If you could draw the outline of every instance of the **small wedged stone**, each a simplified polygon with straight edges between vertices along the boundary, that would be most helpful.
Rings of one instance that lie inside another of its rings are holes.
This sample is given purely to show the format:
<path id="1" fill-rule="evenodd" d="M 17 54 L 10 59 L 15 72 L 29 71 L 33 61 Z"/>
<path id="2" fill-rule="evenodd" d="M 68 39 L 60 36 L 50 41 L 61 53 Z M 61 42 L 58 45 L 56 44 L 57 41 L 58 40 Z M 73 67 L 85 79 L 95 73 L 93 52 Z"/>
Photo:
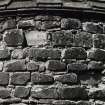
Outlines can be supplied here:
<path id="1" fill-rule="evenodd" d="M 53 76 L 39 73 L 32 73 L 31 78 L 32 83 L 37 84 L 51 84 L 55 81 L 54 80 Z"/>
<path id="2" fill-rule="evenodd" d="M 77 105 L 92 105 L 91 102 L 87 101 L 81 101 L 77 102 Z"/>
<path id="3" fill-rule="evenodd" d="M 21 71 L 25 71 L 26 69 L 25 60 L 10 60 L 12 61 L 8 61 L 4 63 L 4 70 L 8 72 L 14 72 Z"/>
<path id="4" fill-rule="evenodd" d="M 52 71 L 65 71 L 66 69 L 66 64 L 58 60 L 48 60 L 46 63 L 46 69 Z"/>
<path id="5" fill-rule="evenodd" d="M 62 53 L 62 58 L 65 59 L 76 59 L 83 60 L 87 58 L 87 54 L 84 48 L 80 47 L 70 47 L 72 48 L 64 49 Z"/>
<path id="6" fill-rule="evenodd" d="M 20 87 L 16 87 L 15 89 L 14 96 L 18 98 L 27 98 L 28 97 L 30 92 L 30 88 L 28 87 L 29 88 L 22 86 Z"/>

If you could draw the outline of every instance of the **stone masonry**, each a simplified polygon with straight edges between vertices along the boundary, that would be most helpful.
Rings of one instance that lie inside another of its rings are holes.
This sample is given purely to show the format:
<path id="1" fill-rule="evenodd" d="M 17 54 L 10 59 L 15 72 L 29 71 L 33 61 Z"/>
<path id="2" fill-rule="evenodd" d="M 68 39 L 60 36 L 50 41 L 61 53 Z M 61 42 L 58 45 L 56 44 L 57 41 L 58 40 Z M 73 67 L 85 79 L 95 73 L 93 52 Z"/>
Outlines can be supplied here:
<path id="1" fill-rule="evenodd" d="M 75 17 L 75 12 L 72 17 L 71 15 L 63 16 L 66 15 L 62 12 L 63 15 L 57 14 L 52 14 L 47 11 L 48 13 L 44 14 L 39 12 L 38 14 L 31 15 L 27 12 L 26 16 L 19 15 L 13 16 L 8 14 L 8 16 L 0 16 L 0 105 L 105 105 L 105 20 L 97 20 L 86 17 L 85 16 L 83 20 L 79 17 Z M 13 5 L 17 4 L 21 9 L 21 6 L 28 8 L 28 5 L 32 6 L 32 4 L 36 1 L 32 0 L 30 3 L 30 0 L 14 0 L 14 3 L 10 0 L 4 0 L 0 2 L 0 8 L 4 8 L 6 6 L 8 11 L 11 7 L 13 7 L 11 10 L 16 7 Z M 45 5 L 47 5 L 50 1 L 52 6 L 56 6 L 53 8 L 58 8 L 62 4 L 61 0 L 51 2 L 51 0 L 44 1 L 42 0 L 36 0 L 39 7 Z M 76 7 L 85 8 L 84 10 L 89 7 L 81 7 L 79 4 L 83 3 L 83 6 L 90 3 L 92 5 L 90 0 L 71 0 L 71 3 L 76 3 Z M 98 0 L 93 2 L 93 6 L 94 4 L 96 8 L 100 7 L 100 3 L 105 5 L 105 0 Z M 65 2 L 70 1 L 68 0 L 64 0 Z M 27 6 L 24 4 L 27 3 Z M 17 12 L 19 11 L 17 8 Z"/>

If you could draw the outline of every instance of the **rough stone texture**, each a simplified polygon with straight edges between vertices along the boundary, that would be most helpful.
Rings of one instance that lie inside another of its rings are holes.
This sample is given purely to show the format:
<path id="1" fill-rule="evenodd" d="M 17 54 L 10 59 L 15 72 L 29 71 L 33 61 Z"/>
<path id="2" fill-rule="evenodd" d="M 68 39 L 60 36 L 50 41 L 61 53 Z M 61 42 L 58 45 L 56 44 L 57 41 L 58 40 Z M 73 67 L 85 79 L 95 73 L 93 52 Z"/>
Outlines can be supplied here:
<path id="1" fill-rule="evenodd" d="M 16 87 L 14 94 L 15 97 L 20 98 L 24 98 L 28 97 L 30 92 L 30 88 L 22 87 L 23 86 L 19 87 Z"/>
<path id="2" fill-rule="evenodd" d="M 59 91 L 61 99 L 72 99 L 70 100 L 77 99 L 82 99 L 83 100 L 88 98 L 88 96 L 87 92 L 84 88 L 80 87 L 62 87 L 64 88 L 60 88 Z M 69 94 L 68 95 L 68 93 L 69 93 Z"/>
<path id="3" fill-rule="evenodd" d="M 5 72 L 0 72 L 0 85 L 5 85 L 3 86 L 8 85 L 9 81 L 9 74 Z"/>
<path id="4" fill-rule="evenodd" d="M 69 30 L 65 31 L 64 30 L 60 31 L 57 31 L 53 32 L 53 31 L 48 33 L 48 39 L 51 43 L 53 46 L 63 46 L 61 47 L 66 46 L 72 46 L 73 44 L 73 39 L 74 37 L 71 31 Z"/>
<path id="5" fill-rule="evenodd" d="M 15 49 L 12 53 L 11 55 L 13 59 L 23 59 L 24 57 L 23 50 L 21 49 Z"/>
<path id="6" fill-rule="evenodd" d="M 50 60 L 46 62 L 46 68 L 47 70 L 56 71 L 54 72 L 59 71 L 65 71 L 66 69 L 66 64 L 62 62 L 61 62 L 58 60 Z"/>
<path id="7" fill-rule="evenodd" d="M 103 70 L 104 68 L 103 64 L 100 62 L 92 61 L 88 63 L 88 69 L 91 70 Z"/>
<path id="8" fill-rule="evenodd" d="M 3 88 L 1 88 L 0 91 L 0 98 L 5 99 L 10 97 L 10 90 Z"/>
<path id="9" fill-rule="evenodd" d="M 21 72 L 17 73 L 13 73 L 15 74 L 11 75 L 11 84 L 14 85 L 23 85 L 27 84 L 27 83 L 30 79 L 30 73 L 26 72 L 25 73 Z"/>
<path id="10" fill-rule="evenodd" d="M 71 47 L 73 48 L 65 49 L 63 55 L 62 53 L 62 58 L 67 59 L 78 59 L 82 60 L 87 58 L 87 54 L 85 50 L 83 48 L 79 47 Z"/>
<path id="11" fill-rule="evenodd" d="M 36 26 L 35 25 L 34 20 L 22 20 L 18 22 L 18 28 L 26 29 L 32 27 Z"/>
<path id="12" fill-rule="evenodd" d="M 34 88 L 32 90 L 31 95 L 33 98 L 40 99 L 58 99 L 58 95 L 57 90 L 55 87 L 48 87 L 44 88 L 36 88 L 38 89 Z"/>
<path id="13" fill-rule="evenodd" d="M 59 59 L 60 59 L 61 55 L 61 51 L 56 49 L 46 49 L 38 48 L 40 49 L 36 48 L 30 48 L 29 53 L 29 57 L 34 59 L 44 61 L 42 60 L 52 59 L 56 59 L 54 60 Z"/>
<path id="14" fill-rule="evenodd" d="M 4 66 L 4 70 L 8 72 L 12 72 L 21 71 L 25 71 L 26 70 L 25 61 L 23 60 L 10 60 L 12 61 L 5 62 Z"/>
<path id="15" fill-rule="evenodd" d="M 23 35 L 23 31 L 20 29 L 11 29 L 13 30 L 9 30 L 5 32 L 3 36 L 4 38 L 4 40 L 8 46 L 21 46 L 23 43 L 24 38 Z"/>
<path id="16" fill-rule="evenodd" d="M 73 72 L 71 71 L 76 72 L 87 71 L 88 67 L 87 64 L 79 63 L 70 63 L 72 64 L 68 64 L 67 68 L 69 72 Z"/>
<path id="17" fill-rule="evenodd" d="M 5 48 L 3 50 L 1 47 L 0 52 L 0 57 L 1 61 L 3 59 L 9 59 L 10 57 L 10 51 L 9 50 Z"/>
<path id="18" fill-rule="evenodd" d="M 92 49 L 94 50 L 90 50 L 88 56 L 89 59 L 97 61 L 104 61 L 105 59 L 105 50 L 101 49 Z"/>
<path id="19" fill-rule="evenodd" d="M 36 73 L 32 73 L 31 78 L 32 83 L 37 84 L 50 84 L 54 82 L 54 78 L 52 76 L 44 74 Z"/>
<path id="20" fill-rule="evenodd" d="M 36 63 L 38 62 L 33 61 L 29 61 L 31 62 L 28 62 L 27 66 L 27 70 L 32 71 L 38 71 L 39 67 L 40 66 Z"/>
<path id="21" fill-rule="evenodd" d="M 68 18 L 69 19 L 65 18 L 61 20 L 61 28 L 64 29 L 77 29 L 81 27 L 81 23 L 78 19 L 74 19 Z"/>
<path id="22" fill-rule="evenodd" d="M 40 46 L 45 46 L 47 43 L 47 33 L 45 32 L 35 31 L 31 31 L 26 33 L 25 34 L 28 46 L 37 46 L 35 47 Z"/>
<path id="23" fill-rule="evenodd" d="M 87 22 L 83 24 L 83 30 L 91 33 L 103 33 L 103 27 L 101 26 L 102 24 L 95 23 L 91 22 Z"/>
<path id="24" fill-rule="evenodd" d="M 61 82 L 65 84 L 73 84 L 77 83 L 77 75 L 74 73 L 69 73 L 71 74 L 66 74 L 57 76 L 56 75 L 55 80 Z"/>

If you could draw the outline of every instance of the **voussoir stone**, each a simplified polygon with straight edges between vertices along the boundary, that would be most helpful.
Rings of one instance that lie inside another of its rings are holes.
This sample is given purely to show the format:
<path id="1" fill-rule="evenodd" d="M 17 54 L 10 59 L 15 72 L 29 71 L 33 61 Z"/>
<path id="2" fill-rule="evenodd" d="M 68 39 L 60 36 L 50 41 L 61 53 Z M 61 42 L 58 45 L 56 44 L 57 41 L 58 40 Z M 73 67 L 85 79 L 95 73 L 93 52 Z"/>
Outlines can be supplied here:
<path id="1" fill-rule="evenodd" d="M 46 69 L 52 71 L 65 71 L 66 69 L 66 64 L 58 60 L 48 60 L 46 63 Z"/>
<path id="2" fill-rule="evenodd" d="M 60 75 L 55 77 L 55 80 L 61 82 L 62 83 L 73 84 L 77 83 L 77 75 L 74 73 L 70 73 L 68 74 Z"/>
<path id="3" fill-rule="evenodd" d="M 28 97 L 30 92 L 30 88 L 28 87 L 29 88 L 22 86 L 17 87 L 15 89 L 14 96 L 18 98 L 27 98 Z"/>
<path id="4" fill-rule="evenodd" d="M 37 84 L 50 84 L 54 82 L 54 80 L 53 76 L 39 73 L 32 73 L 31 78 L 32 83 Z"/>
<path id="5" fill-rule="evenodd" d="M 29 57 L 33 59 L 35 59 L 41 61 L 49 59 L 56 59 L 54 60 L 59 59 L 60 59 L 61 55 L 61 51 L 57 49 L 50 49 L 36 48 L 30 48 L 29 51 Z"/>
<path id="6" fill-rule="evenodd" d="M 19 72 L 17 73 L 13 73 L 11 76 L 11 84 L 14 85 L 26 85 L 27 83 L 30 79 L 30 74 L 31 73 L 27 72 L 22 73 L 24 72 Z"/>
<path id="7" fill-rule="evenodd" d="M 25 71 L 26 69 L 25 60 L 11 60 L 4 63 L 4 70 L 8 72 L 12 72 L 21 71 Z"/>
<path id="8" fill-rule="evenodd" d="M 10 47 L 15 46 L 22 46 L 24 39 L 23 33 L 22 29 L 10 29 L 12 30 L 7 30 L 3 35 L 4 41 L 6 42 L 7 46 L 12 46 Z"/>
<path id="9" fill-rule="evenodd" d="M 89 59 L 96 61 L 104 61 L 105 59 L 105 50 L 101 49 L 96 48 L 98 49 L 93 49 L 89 51 L 88 56 Z"/>
<path id="10" fill-rule="evenodd" d="M 77 59 L 82 60 L 87 58 L 87 54 L 84 48 L 80 47 L 70 47 L 72 48 L 64 49 L 64 50 L 62 54 L 62 58 L 65 59 Z"/>

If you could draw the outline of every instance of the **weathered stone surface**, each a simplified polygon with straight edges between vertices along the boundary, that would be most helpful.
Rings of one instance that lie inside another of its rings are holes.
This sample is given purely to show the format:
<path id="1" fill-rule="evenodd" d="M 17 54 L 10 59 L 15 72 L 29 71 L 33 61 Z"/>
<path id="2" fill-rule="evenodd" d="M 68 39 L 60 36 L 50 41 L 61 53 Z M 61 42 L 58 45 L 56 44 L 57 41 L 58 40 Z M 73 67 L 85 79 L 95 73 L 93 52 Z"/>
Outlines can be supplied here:
<path id="1" fill-rule="evenodd" d="M 56 28 L 60 28 L 60 22 L 56 21 L 46 21 L 40 22 L 42 21 L 36 21 L 35 24 L 36 29 L 44 31 L 48 29 Z"/>
<path id="2" fill-rule="evenodd" d="M 4 63 L 2 62 L 0 62 L 0 71 L 4 70 L 3 69 Z"/>
<path id="3" fill-rule="evenodd" d="M 93 99 L 97 99 L 101 100 L 105 99 L 105 89 L 101 89 L 97 88 L 98 89 L 91 89 L 89 93 L 89 97 Z"/>
<path id="4" fill-rule="evenodd" d="M 60 59 L 61 55 L 61 51 L 57 49 L 50 49 L 36 48 L 30 48 L 29 51 L 29 56 L 30 58 L 43 61 L 43 60 L 52 59 L 56 59 L 54 60 L 59 59 Z"/>
<path id="5" fill-rule="evenodd" d="M 28 105 L 23 103 L 22 103 L 19 103 L 15 104 L 9 104 L 12 105 Z"/>
<path id="6" fill-rule="evenodd" d="M 26 85 L 27 83 L 30 79 L 30 73 L 26 72 L 25 73 L 21 72 L 17 73 L 13 73 L 15 74 L 11 75 L 11 84 L 14 85 Z"/>
<path id="7" fill-rule="evenodd" d="M 67 100 L 55 100 L 51 103 L 53 103 L 53 105 L 76 105 L 76 102 L 71 101 Z"/>
<path id="8" fill-rule="evenodd" d="M 82 60 L 87 58 L 87 54 L 85 50 L 86 49 L 84 49 L 80 47 L 70 47 L 72 48 L 64 49 L 62 56 L 62 58 L 67 59 L 77 59 Z"/>
<path id="9" fill-rule="evenodd" d="M 79 31 L 81 32 L 76 32 L 78 33 L 74 35 L 73 46 L 76 46 L 85 48 L 89 48 L 93 47 L 93 43 L 92 34 L 84 31 Z"/>
<path id="10" fill-rule="evenodd" d="M 13 29 L 16 28 L 16 23 L 15 19 L 9 18 L 11 19 L 9 19 L 6 21 L 4 23 L 2 29 L 3 27 L 3 30 L 9 29 Z"/>
<path id="11" fill-rule="evenodd" d="M 88 95 L 87 91 L 83 88 L 78 86 L 79 87 L 74 87 L 76 86 L 72 87 L 63 87 L 59 89 L 60 98 L 63 99 L 72 99 L 70 100 L 78 99 L 82 99 L 83 100 L 88 99 Z M 68 93 L 69 93 L 69 94 L 68 95 Z"/>
<path id="12" fill-rule="evenodd" d="M 10 57 L 10 51 L 8 49 L 4 48 L 5 49 L 0 48 L 0 59 L 3 60 L 1 59 L 5 60 L 3 59 L 9 59 Z"/>
<path id="13" fill-rule="evenodd" d="M 5 62 L 4 65 L 4 70 L 8 72 L 12 72 L 21 71 L 25 71 L 26 70 L 25 61 L 23 60 L 10 60 L 12 61 Z"/>
<path id="14" fill-rule="evenodd" d="M 57 76 L 56 75 L 55 80 L 60 82 L 69 84 L 73 84 L 77 83 L 77 75 L 74 73 L 69 73 L 71 74 L 66 74 Z"/>
<path id="15" fill-rule="evenodd" d="M 51 84 L 55 81 L 54 80 L 53 76 L 39 73 L 32 73 L 31 78 L 32 83 L 37 84 Z"/>
<path id="16" fill-rule="evenodd" d="M 56 20 L 54 21 L 58 21 L 62 18 L 60 16 L 56 16 L 50 15 L 51 16 L 47 15 L 39 15 L 35 17 L 35 20 L 38 21 L 51 21 Z"/>
<path id="17" fill-rule="evenodd" d="M 88 63 L 88 69 L 91 70 L 97 70 L 95 71 L 99 70 L 103 70 L 104 68 L 103 64 L 101 63 L 103 62 L 92 61 Z"/>
<path id="18" fill-rule="evenodd" d="M 103 34 L 95 34 L 94 37 L 93 41 L 94 39 L 94 46 L 95 48 L 99 48 L 104 49 L 105 47 L 105 35 Z"/>
<path id="19" fill-rule="evenodd" d="M 46 69 L 52 71 L 65 71 L 66 69 L 66 64 L 58 60 L 50 60 L 46 62 Z"/>
<path id="20" fill-rule="evenodd" d="M 76 72 L 87 71 L 88 67 L 87 64 L 81 63 L 70 63 L 72 64 L 68 64 L 67 67 L 68 71 L 70 72 L 74 71 L 72 72 Z"/>
<path id="21" fill-rule="evenodd" d="M 11 1 L 12 0 L 4 0 L 0 1 L 0 6 L 8 5 Z"/>
<path id="22" fill-rule="evenodd" d="M 90 22 L 85 22 L 87 23 L 83 23 L 83 30 L 91 33 L 103 33 L 103 28 L 102 24 Z"/>
<path id="23" fill-rule="evenodd" d="M 31 97 L 32 97 L 36 99 L 58 99 L 58 97 L 57 88 L 55 87 L 45 87 L 47 88 L 41 87 L 43 88 L 39 87 L 41 88 L 33 88 L 31 92 Z"/>
<path id="24" fill-rule="evenodd" d="M 27 66 L 27 70 L 32 71 L 38 71 L 39 67 L 39 66 L 35 61 L 31 61 L 29 62 L 28 62 Z"/>
<path id="25" fill-rule="evenodd" d="M 0 91 L 0 98 L 4 99 L 9 98 L 10 98 L 10 90 L 5 88 L 1 88 Z"/>
<path id="26" fill-rule="evenodd" d="M 11 55 L 13 59 L 23 59 L 24 57 L 23 50 L 21 49 L 15 49 L 12 53 Z"/>
<path id="27" fill-rule="evenodd" d="M 39 31 L 41 32 L 37 31 L 32 31 L 25 33 L 25 34 L 28 46 L 43 46 L 47 44 L 47 33 L 45 32 Z"/>
<path id="28" fill-rule="evenodd" d="M 105 50 L 101 49 L 93 49 L 89 51 L 88 56 L 89 59 L 97 61 L 104 61 L 105 59 Z"/>
<path id="29" fill-rule="evenodd" d="M 64 29 L 77 29 L 81 27 L 81 23 L 80 20 L 76 19 L 67 18 L 63 18 L 61 21 L 61 28 Z"/>
<path id="30" fill-rule="evenodd" d="M 35 23 L 33 19 L 29 20 L 20 20 L 18 23 L 18 28 L 26 29 L 32 27 L 36 26 L 35 25 Z"/>
<path id="31" fill-rule="evenodd" d="M 24 39 L 23 35 L 23 31 L 20 29 L 11 29 L 13 30 L 8 30 L 4 33 L 3 38 L 4 36 L 4 41 L 6 42 L 7 46 L 21 46 L 23 43 Z"/>
<path id="32" fill-rule="evenodd" d="M 15 89 L 14 96 L 18 98 L 27 98 L 28 97 L 30 92 L 30 88 L 28 87 L 29 88 L 22 86 L 20 87 L 16 87 Z"/>
<path id="33" fill-rule="evenodd" d="M 87 101 L 81 101 L 77 102 L 77 105 L 91 105 L 91 102 Z"/>
<path id="34" fill-rule="evenodd" d="M 51 31 L 53 32 L 48 32 L 48 36 L 47 34 L 48 38 L 48 39 L 53 46 L 62 46 L 60 47 L 68 46 L 72 46 L 73 44 L 73 39 L 74 37 L 71 31 L 69 30 L 65 30 L 67 31 L 61 30 L 63 31 L 59 30 L 61 31 L 54 31 L 56 32 Z"/>
<path id="35" fill-rule="evenodd" d="M 9 74 L 5 72 L 0 72 L 0 85 L 5 85 L 3 86 L 8 85 L 9 81 Z"/>

